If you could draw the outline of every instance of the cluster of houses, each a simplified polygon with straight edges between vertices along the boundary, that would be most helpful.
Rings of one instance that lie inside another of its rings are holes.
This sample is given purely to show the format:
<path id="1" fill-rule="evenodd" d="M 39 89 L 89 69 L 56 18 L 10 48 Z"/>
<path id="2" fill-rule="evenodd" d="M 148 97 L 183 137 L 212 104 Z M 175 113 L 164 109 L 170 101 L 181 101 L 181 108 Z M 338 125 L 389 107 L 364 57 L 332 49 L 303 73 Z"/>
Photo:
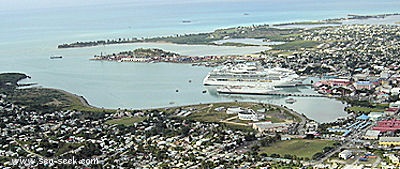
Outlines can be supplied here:
<path id="1" fill-rule="evenodd" d="M 239 153 L 235 150 L 244 143 L 250 133 L 239 131 L 234 131 L 218 123 L 209 123 L 195 122 L 171 118 L 163 112 L 123 111 L 112 114 L 106 113 L 96 118 L 92 115 L 77 111 L 61 111 L 46 113 L 27 111 L 23 108 L 8 102 L 3 97 L 0 101 L 0 141 L 0 153 L 6 159 L 11 159 L 35 157 L 42 158 L 65 158 L 73 156 L 84 159 L 96 158 L 100 166 L 113 168 L 117 167 L 138 168 L 152 168 L 160 166 L 178 168 L 205 168 L 210 166 L 223 168 L 232 166 L 263 167 L 271 162 L 266 158 L 254 162 L 255 154 Z M 123 118 L 134 118 L 137 117 L 145 117 L 144 121 L 132 123 L 128 126 L 105 123 L 109 120 Z M 11 161 L 6 161 L 0 166 L 13 167 Z M 26 167 L 39 167 L 37 163 Z"/>

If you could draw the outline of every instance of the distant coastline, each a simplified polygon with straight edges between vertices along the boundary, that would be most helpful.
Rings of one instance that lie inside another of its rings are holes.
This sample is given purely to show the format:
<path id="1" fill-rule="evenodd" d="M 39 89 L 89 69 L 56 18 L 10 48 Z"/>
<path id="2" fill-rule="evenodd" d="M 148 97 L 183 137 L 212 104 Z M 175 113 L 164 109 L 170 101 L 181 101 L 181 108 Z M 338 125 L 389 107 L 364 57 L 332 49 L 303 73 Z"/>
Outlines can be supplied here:
<path id="1" fill-rule="evenodd" d="M 273 40 L 284 41 L 288 42 L 291 39 L 281 39 L 283 38 L 273 39 L 278 35 L 284 35 L 291 31 L 295 33 L 302 29 L 300 28 L 282 29 L 278 28 L 282 26 L 299 25 L 341 25 L 343 21 L 348 20 L 362 20 L 374 18 L 384 18 L 390 16 L 395 16 L 400 15 L 399 13 L 391 13 L 393 14 L 364 15 L 348 14 L 348 17 L 341 18 L 327 19 L 319 21 L 292 22 L 288 23 L 274 24 L 255 25 L 248 27 L 240 27 L 234 28 L 218 29 L 212 32 L 207 33 L 189 34 L 170 36 L 150 38 L 122 38 L 102 40 L 77 42 L 60 44 L 56 47 L 60 49 L 69 48 L 74 48 L 89 47 L 109 45 L 118 44 L 137 43 L 152 42 L 164 42 L 179 44 L 197 44 L 237 46 L 246 46 L 249 44 L 234 43 L 218 44 L 212 43 L 215 41 L 233 38 L 269 38 Z M 228 33 L 233 31 L 235 33 Z"/>

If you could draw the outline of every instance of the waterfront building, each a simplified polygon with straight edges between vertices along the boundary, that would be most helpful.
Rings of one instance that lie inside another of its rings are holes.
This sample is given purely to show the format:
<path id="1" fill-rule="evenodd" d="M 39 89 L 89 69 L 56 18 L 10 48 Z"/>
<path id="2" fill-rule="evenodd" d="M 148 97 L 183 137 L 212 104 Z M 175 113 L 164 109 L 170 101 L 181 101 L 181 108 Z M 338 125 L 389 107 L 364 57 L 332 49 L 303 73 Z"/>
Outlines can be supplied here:
<path id="1" fill-rule="evenodd" d="M 329 86 L 336 87 L 338 87 L 347 86 L 351 84 L 350 80 L 346 79 L 331 79 L 333 80 L 328 80 L 327 82 Z"/>

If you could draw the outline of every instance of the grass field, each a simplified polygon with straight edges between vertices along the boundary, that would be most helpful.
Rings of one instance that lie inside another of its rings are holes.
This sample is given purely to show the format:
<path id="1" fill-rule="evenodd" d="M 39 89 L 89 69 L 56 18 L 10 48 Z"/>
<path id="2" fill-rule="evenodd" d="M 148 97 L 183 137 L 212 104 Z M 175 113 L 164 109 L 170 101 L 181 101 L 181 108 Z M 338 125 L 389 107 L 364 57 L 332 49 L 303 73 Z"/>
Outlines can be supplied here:
<path id="1" fill-rule="evenodd" d="M 366 112 L 364 113 L 371 112 L 381 112 L 385 111 L 385 108 L 381 107 L 377 107 L 373 108 L 365 107 L 354 106 L 352 107 L 347 108 L 347 111 L 353 111 L 357 113 L 362 112 Z"/>
<path id="2" fill-rule="evenodd" d="M 110 120 L 105 123 L 108 124 L 121 124 L 127 126 L 133 125 L 133 123 L 140 122 L 146 119 L 146 117 L 124 117 L 126 118 L 116 119 Z"/>
<path id="3" fill-rule="evenodd" d="M 268 147 L 264 147 L 260 148 L 260 153 L 265 153 L 269 155 L 272 154 L 281 154 L 279 155 L 283 156 L 286 154 L 296 155 L 298 157 L 307 157 L 311 159 L 314 154 L 318 152 L 322 152 L 324 147 L 330 146 L 333 147 L 333 145 L 334 141 L 326 140 L 313 140 L 297 139 L 293 139 L 295 140 L 283 141 L 282 141 L 275 143 Z"/>

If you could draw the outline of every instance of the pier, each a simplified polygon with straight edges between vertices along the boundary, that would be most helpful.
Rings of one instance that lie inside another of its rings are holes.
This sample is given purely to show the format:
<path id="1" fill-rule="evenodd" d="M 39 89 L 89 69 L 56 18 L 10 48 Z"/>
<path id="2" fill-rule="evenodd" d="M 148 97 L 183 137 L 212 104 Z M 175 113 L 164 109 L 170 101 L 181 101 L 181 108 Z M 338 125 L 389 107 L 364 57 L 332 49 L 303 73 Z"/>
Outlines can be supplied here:
<path id="1" fill-rule="evenodd" d="M 283 96 L 289 96 L 304 97 L 334 97 L 332 96 L 328 96 L 320 94 L 315 94 L 299 93 L 289 93 L 273 92 L 270 92 L 266 93 L 263 94 L 267 95 Z"/>

